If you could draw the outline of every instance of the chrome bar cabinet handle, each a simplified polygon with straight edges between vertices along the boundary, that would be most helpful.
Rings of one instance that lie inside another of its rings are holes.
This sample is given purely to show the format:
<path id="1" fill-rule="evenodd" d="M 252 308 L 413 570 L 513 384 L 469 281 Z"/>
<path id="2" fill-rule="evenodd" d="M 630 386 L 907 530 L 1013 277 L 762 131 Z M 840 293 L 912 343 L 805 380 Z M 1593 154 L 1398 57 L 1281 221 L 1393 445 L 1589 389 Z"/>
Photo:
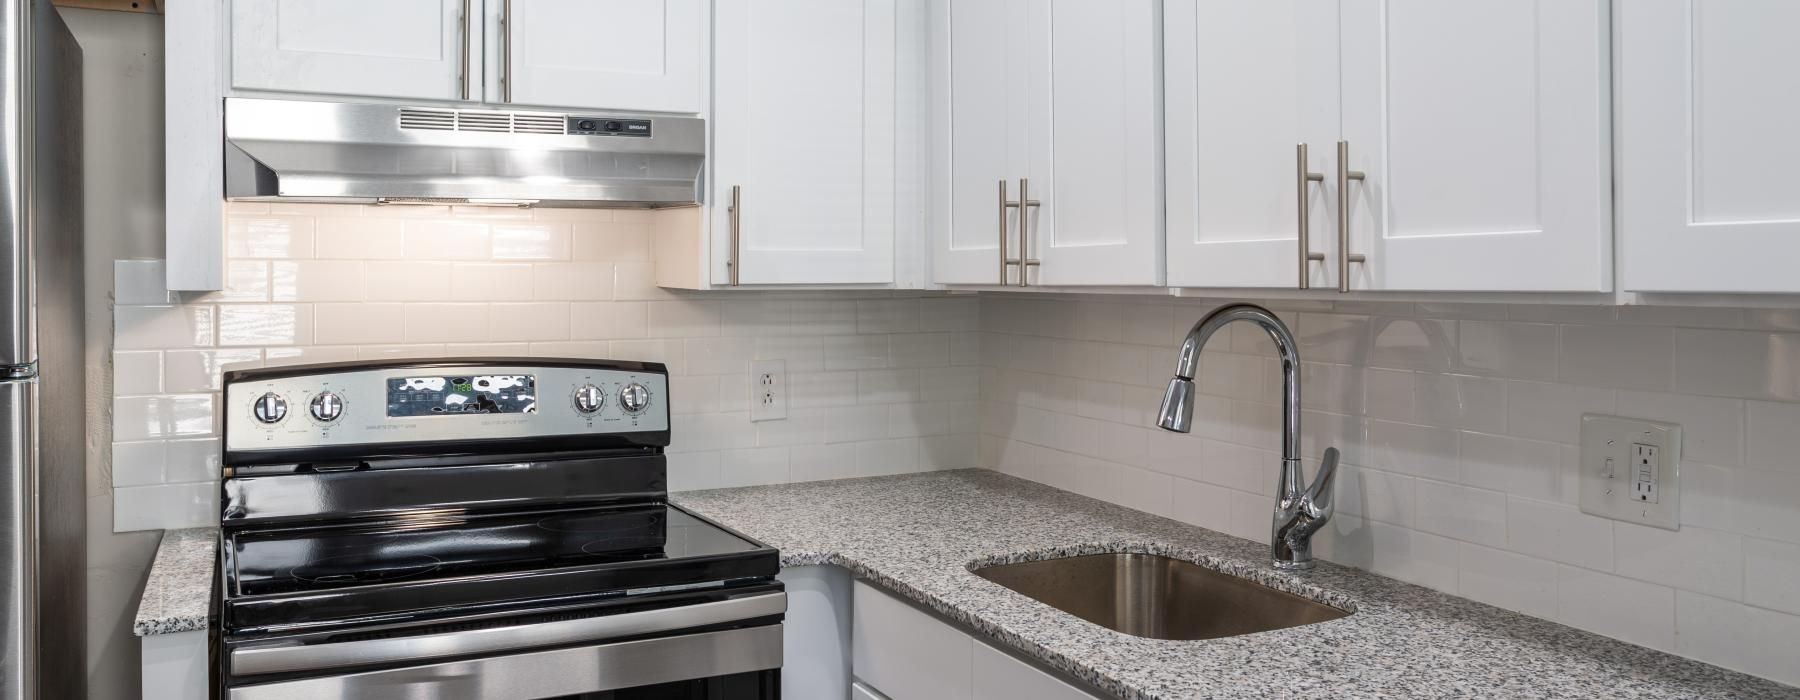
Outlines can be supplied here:
<path id="1" fill-rule="evenodd" d="M 1019 255 L 1015 262 L 1019 265 L 1019 278 L 1017 287 L 1029 287 L 1028 272 L 1030 267 L 1040 266 L 1040 260 L 1030 257 L 1029 230 L 1029 209 L 1040 207 L 1041 201 L 1029 199 L 1029 178 L 1021 178 L 1020 182 L 1018 203 Z"/>
<path id="2" fill-rule="evenodd" d="M 730 202 L 728 206 L 728 217 L 730 256 L 726 263 L 729 273 L 729 286 L 740 286 L 741 226 L 741 186 L 733 185 L 730 191 Z"/>
<path id="3" fill-rule="evenodd" d="M 513 99 L 513 78 L 511 73 L 513 53 L 512 10 L 512 0 L 503 0 L 501 21 L 503 48 L 501 57 L 502 61 L 502 73 L 501 77 L 502 91 L 502 102 L 511 103 Z"/>
<path id="4" fill-rule="evenodd" d="M 1311 172 L 1308 168 L 1308 143 L 1299 143 L 1296 147 L 1296 180 L 1298 221 L 1297 228 L 1297 237 L 1299 256 L 1298 289 L 1310 289 L 1310 263 L 1315 261 L 1323 262 L 1325 258 L 1324 253 L 1310 251 L 1309 227 L 1310 222 L 1309 183 L 1323 183 L 1324 174 Z"/>
<path id="5" fill-rule="evenodd" d="M 1338 254 L 1338 280 L 1340 293 L 1350 292 L 1350 263 L 1366 263 L 1366 256 L 1362 254 L 1354 254 L 1350 252 L 1350 233 L 1349 198 L 1348 189 L 1350 181 L 1364 181 L 1367 175 L 1363 172 L 1350 170 L 1348 165 L 1349 153 L 1349 142 L 1341 140 L 1337 143 Z"/>
<path id="6" fill-rule="evenodd" d="M 1008 198 L 1008 185 L 1006 179 L 1000 179 L 998 183 L 998 238 L 999 284 L 1004 286 L 1009 284 L 1008 277 L 1009 267 L 1017 263 L 1016 259 L 1011 258 L 1008 251 L 1009 243 L 1008 208 L 1019 208 L 1019 203 Z"/>
<path id="7" fill-rule="evenodd" d="M 471 81 L 471 35 L 472 19 L 470 15 L 472 0 L 462 0 L 460 23 L 460 41 L 461 61 L 459 81 L 460 98 L 465 101 L 470 99 Z"/>

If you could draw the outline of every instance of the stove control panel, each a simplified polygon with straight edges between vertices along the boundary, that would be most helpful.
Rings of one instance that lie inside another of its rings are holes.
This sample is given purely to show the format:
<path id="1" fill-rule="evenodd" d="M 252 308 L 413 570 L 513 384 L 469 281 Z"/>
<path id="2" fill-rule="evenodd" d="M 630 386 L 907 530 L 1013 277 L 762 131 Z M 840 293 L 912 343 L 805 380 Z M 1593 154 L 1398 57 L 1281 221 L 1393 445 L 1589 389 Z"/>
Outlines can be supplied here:
<path id="1" fill-rule="evenodd" d="M 453 441 L 469 441 L 668 431 L 667 374 L 628 363 L 492 364 L 423 361 L 416 363 L 344 364 L 312 367 L 253 370 L 228 376 L 225 393 L 227 451 L 287 450 L 314 447 Z"/>

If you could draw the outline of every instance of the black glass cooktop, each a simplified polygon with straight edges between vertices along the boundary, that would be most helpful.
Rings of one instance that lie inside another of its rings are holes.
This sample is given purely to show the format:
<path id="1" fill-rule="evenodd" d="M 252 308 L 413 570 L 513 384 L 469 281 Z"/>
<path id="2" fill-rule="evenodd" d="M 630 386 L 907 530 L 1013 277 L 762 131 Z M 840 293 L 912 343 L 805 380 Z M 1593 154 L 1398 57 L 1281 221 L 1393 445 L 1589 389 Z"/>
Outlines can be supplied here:
<path id="1" fill-rule="evenodd" d="M 677 509 L 660 503 L 656 504 L 542 511 L 484 516 L 422 514 L 396 517 L 372 525 L 237 533 L 230 538 L 235 593 L 248 596 L 485 575 L 624 562 L 648 562 L 751 552 L 761 547 Z"/>
<path id="2" fill-rule="evenodd" d="M 779 570 L 778 553 L 666 503 L 642 503 L 599 507 L 541 509 L 486 515 L 423 513 L 386 516 L 377 521 L 327 526 L 246 528 L 226 531 L 223 615 L 226 632 L 258 632 L 339 626 L 353 622 L 410 621 L 454 617 L 478 612 L 518 610 L 598 599 L 614 599 L 770 581 Z"/>

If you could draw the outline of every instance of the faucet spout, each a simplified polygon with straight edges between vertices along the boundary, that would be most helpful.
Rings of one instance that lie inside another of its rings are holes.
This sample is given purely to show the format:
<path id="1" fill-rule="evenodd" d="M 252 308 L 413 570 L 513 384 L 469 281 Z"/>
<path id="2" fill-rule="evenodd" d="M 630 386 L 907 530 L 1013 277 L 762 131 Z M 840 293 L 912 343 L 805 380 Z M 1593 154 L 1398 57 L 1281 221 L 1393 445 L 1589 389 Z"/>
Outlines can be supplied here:
<path id="1" fill-rule="evenodd" d="M 1319 471 L 1310 485 L 1302 486 L 1300 412 L 1300 362 L 1296 339 L 1284 323 L 1269 310 L 1252 304 L 1234 304 L 1216 310 L 1198 321 L 1186 336 L 1180 349 L 1176 371 L 1164 396 L 1157 423 L 1163 429 L 1185 433 L 1191 431 L 1194 396 L 1193 381 L 1199 354 L 1208 339 L 1222 327 L 1235 321 L 1250 321 L 1266 332 L 1276 346 L 1283 372 L 1283 430 L 1282 459 L 1271 538 L 1273 566 L 1283 569 L 1308 569 L 1312 567 L 1311 536 L 1324 526 L 1334 512 L 1333 488 L 1339 455 L 1335 447 L 1326 449 Z"/>

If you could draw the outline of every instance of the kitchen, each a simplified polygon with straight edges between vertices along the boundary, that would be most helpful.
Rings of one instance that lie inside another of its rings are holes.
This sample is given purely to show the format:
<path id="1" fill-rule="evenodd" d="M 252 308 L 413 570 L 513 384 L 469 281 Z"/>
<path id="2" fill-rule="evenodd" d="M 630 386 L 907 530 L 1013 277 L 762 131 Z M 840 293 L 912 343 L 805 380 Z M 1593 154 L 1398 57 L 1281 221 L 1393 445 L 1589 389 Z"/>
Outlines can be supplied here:
<path id="1" fill-rule="evenodd" d="M 59 13 L 81 50 L 39 59 L 35 120 L 37 231 L 38 502 L 11 510 L 8 592 L 9 648 L 6 697 L 561 697 L 1152 698 L 1293 696 L 1794 697 L 1800 624 L 1800 299 L 1789 175 L 1796 105 L 1764 67 L 1794 58 L 1785 35 L 1800 9 L 1746 0 L 1525 2 L 894 2 L 465 0 L 121 2 L 8 2 L 41 52 Z M 83 253 L 50 246 L 70 173 L 42 152 L 79 148 Z M 571 533 L 600 513 L 646 517 L 604 555 Z M 321 548 L 355 556 L 348 570 L 309 574 Z M 79 86 L 80 118 L 54 119 L 70 95 Z M 418 401 L 486 417 L 423 415 Z"/>

